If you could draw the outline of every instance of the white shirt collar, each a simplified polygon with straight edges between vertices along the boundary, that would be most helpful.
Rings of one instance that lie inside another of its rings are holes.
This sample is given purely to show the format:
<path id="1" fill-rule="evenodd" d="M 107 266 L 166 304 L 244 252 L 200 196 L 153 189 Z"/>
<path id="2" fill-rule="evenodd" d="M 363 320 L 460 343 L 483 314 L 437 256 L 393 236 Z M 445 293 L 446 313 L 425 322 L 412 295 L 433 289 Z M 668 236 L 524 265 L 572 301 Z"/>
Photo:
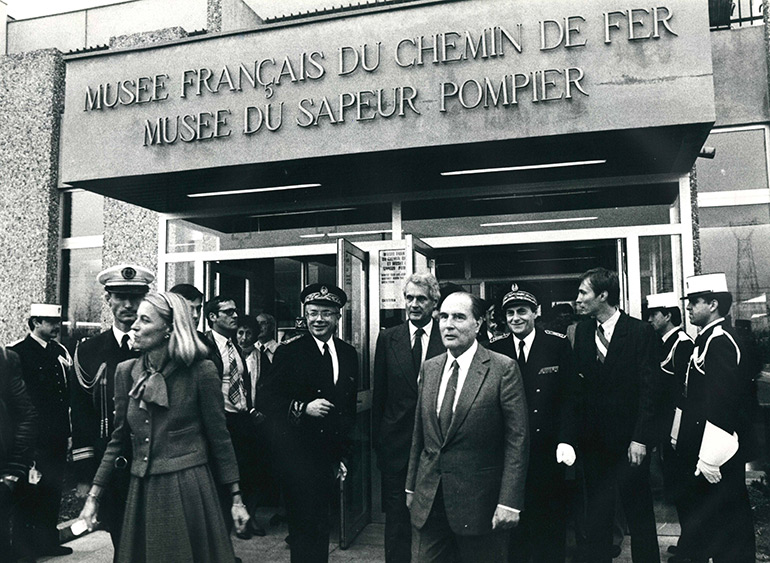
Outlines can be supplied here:
<path id="1" fill-rule="evenodd" d="M 455 358 L 450 351 L 446 351 L 448 357 L 445 369 L 451 371 L 451 366 L 454 361 L 458 362 L 459 369 L 461 373 L 466 373 L 470 366 L 478 348 L 478 344 L 475 338 L 469 349 L 462 353 L 459 357 Z"/>
<path id="2" fill-rule="evenodd" d="M 323 355 L 323 350 L 324 344 L 327 344 L 330 351 L 336 357 L 336 349 L 334 343 L 334 338 L 332 337 L 326 342 L 324 342 L 315 337 L 315 336 L 311 335 L 319 350 Z"/>
<path id="3" fill-rule="evenodd" d="M 47 348 L 48 344 L 49 343 L 45 341 L 40 338 L 32 332 L 28 334 L 39 344 L 44 348 Z"/>
<path id="4" fill-rule="evenodd" d="M 231 339 L 221 334 L 216 331 L 212 330 L 211 333 L 218 347 L 222 349 L 226 346 L 228 341 L 231 341 Z"/>
<path id="5" fill-rule="evenodd" d="M 430 337 L 433 325 L 433 321 L 432 319 L 423 327 L 421 327 L 424 332 L 425 337 L 431 338 Z M 410 320 L 408 324 L 410 335 L 410 340 L 413 341 L 416 330 L 417 332 L 418 327 L 414 325 Z"/>
<path id="6" fill-rule="evenodd" d="M 662 338 L 662 340 L 664 343 L 668 341 L 669 338 L 678 332 L 680 327 L 678 326 L 672 329 L 665 334 Z"/>
<path id="7" fill-rule="evenodd" d="M 536 333 L 536 329 L 533 329 L 524 339 L 519 339 L 516 335 L 512 333 L 516 354 L 518 354 L 519 346 L 519 341 L 523 340 L 525 344 L 524 349 L 525 358 L 529 359 L 528 358 Z"/>
<path id="8" fill-rule="evenodd" d="M 124 332 L 118 328 L 114 325 L 112 325 L 112 329 L 113 335 L 117 342 L 119 346 L 122 346 L 123 336 L 128 335 L 129 337 L 129 347 L 133 341 L 133 337 L 131 332 Z"/>
<path id="9" fill-rule="evenodd" d="M 713 326 L 725 320 L 724 317 L 720 317 L 704 326 L 700 331 L 700 333 L 704 332 Z"/>
<path id="10" fill-rule="evenodd" d="M 619 319 L 621 314 L 619 309 L 615 309 L 615 311 L 607 320 L 602 323 L 597 323 L 602 326 L 604 333 L 608 341 L 610 341 L 614 332 L 617 323 Z"/>

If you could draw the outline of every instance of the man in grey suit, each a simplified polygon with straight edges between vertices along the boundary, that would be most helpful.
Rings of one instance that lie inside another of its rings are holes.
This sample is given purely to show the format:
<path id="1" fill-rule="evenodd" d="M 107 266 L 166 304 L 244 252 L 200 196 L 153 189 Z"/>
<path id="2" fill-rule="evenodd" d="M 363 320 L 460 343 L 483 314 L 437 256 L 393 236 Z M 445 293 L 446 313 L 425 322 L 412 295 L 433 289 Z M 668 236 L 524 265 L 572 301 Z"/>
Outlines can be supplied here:
<path id="1" fill-rule="evenodd" d="M 426 361 L 421 370 L 418 403 L 406 482 L 407 503 L 414 528 L 413 557 L 418 562 L 506 562 L 509 529 L 518 523 L 523 504 L 528 456 L 528 425 L 526 403 L 520 370 L 514 360 L 480 347 L 476 340 L 484 307 L 478 297 L 459 291 L 448 296 L 441 305 L 439 322 L 442 339 L 448 353 Z"/>
<path id="2" fill-rule="evenodd" d="M 408 319 L 406 323 L 385 330 L 378 337 L 375 355 L 372 417 L 374 444 L 382 477 L 382 507 L 385 514 L 385 563 L 409 563 L 411 559 L 411 527 L 409 511 L 406 507 L 404 488 L 411 444 L 418 393 L 418 374 L 423 362 L 445 352 L 437 322 L 433 321 L 433 313 L 440 298 L 440 288 L 433 274 L 415 274 L 408 277 L 404 286 L 404 297 Z"/>

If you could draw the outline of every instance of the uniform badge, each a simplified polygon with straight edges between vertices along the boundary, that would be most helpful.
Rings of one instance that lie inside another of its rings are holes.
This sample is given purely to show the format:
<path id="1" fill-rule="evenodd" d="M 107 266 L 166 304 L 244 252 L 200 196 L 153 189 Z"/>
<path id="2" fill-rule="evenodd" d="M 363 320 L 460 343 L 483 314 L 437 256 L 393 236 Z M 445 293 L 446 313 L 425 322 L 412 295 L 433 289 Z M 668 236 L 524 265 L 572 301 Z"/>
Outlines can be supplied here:
<path id="1" fill-rule="evenodd" d="M 136 271 L 134 268 L 130 267 L 126 267 L 122 269 L 121 273 L 122 277 L 126 280 L 131 280 L 135 278 L 136 276 Z"/>

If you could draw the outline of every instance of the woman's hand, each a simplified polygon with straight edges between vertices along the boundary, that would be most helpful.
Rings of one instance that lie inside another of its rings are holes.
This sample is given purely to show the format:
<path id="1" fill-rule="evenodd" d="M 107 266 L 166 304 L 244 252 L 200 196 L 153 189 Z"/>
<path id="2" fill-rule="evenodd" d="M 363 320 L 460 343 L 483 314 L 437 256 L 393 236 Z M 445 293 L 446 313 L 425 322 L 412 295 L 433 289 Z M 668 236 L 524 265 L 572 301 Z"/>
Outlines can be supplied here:
<path id="1" fill-rule="evenodd" d="M 98 495 L 90 491 L 86 498 L 84 506 L 78 518 L 84 521 L 90 533 L 92 531 L 97 527 L 99 523 L 97 519 L 99 507 Z"/>
<path id="2" fill-rule="evenodd" d="M 236 532 L 241 533 L 245 532 L 250 517 L 245 505 L 240 500 L 238 501 L 234 500 L 231 509 L 231 514 Z"/>

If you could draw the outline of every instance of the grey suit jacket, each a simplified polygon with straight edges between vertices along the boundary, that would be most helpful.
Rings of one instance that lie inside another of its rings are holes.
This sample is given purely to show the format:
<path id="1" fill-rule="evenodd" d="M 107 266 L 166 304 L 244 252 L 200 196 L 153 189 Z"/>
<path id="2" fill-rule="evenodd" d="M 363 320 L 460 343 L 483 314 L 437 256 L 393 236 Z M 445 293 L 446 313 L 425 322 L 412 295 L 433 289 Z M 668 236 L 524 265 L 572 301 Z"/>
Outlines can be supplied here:
<path id="1" fill-rule="evenodd" d="M 517 364 L 512 359 L 479 346 L 464 382 L 447 435 L 442 438 L 436 411 L 437 399 L 441 378 L 447 358 L 445 354 L 424 362 L 421 373 L 419 395 L 406 484 L 406 489 L 414 492 L 411 508 L 412 522 L 418 529 L 424 527 L 440 484 L 442 488 L 448 522 L 453 532 L 459 535 L 481 535 L 491 531 L 492 518 L 498 504 L 521 510 L 523 506 L 529 444 L 527 411 L 521 374 Z"/>

